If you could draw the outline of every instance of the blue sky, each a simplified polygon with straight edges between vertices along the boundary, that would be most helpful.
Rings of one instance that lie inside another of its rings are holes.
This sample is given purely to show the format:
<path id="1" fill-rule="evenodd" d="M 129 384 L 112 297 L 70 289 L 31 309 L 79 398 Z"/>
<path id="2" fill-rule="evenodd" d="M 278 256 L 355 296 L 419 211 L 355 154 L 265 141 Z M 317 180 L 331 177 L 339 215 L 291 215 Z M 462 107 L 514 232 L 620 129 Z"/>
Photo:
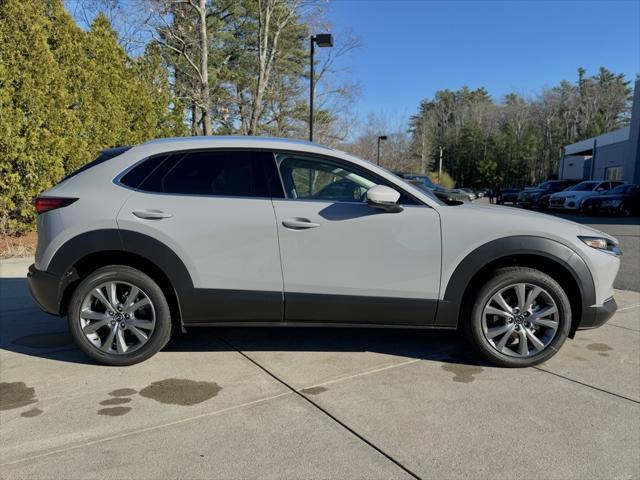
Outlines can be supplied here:
<path id="1" fill-rule="evenodd" d="M 544 87 L 556 85 L 563 79 L 575 81 L 577 67 L 582 66 L 593 75 L 601 65 L 632 80 L 640 70 L 640 0 L 618 1 L 479 1 L 331 0 L 327 7 L 327 15 L 337 33 L 348 29 L 363 40 L 364 46 L 349 57 L 346 62 L 363 89 L 355 110 L 363 115 L 371 111 L 386 113 L 392 120 L 413 114 L 420 100 L 441 89 L 457 89 L 465 84 L 473 88 L 484 86 L 496 100 L 512 91 L 531 97 Z"/>

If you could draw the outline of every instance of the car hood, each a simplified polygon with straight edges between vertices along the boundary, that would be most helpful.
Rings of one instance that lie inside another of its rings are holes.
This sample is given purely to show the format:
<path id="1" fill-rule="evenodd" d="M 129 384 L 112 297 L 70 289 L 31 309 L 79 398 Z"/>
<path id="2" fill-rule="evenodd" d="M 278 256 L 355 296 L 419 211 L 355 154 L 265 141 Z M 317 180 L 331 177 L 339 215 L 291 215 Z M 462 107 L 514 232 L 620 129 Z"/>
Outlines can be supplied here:
<path id="1" fill-rule="evenodd" d="M 620 200 L 624 198 L 624 195 L 620 194 L 614 194 L 610 195 L 599 195 L 588 200 L 592 202 L 595 201 L 616 200 L 620 199 Z"/>
<path id="2" fill-rule="evenodd" d="M 600 195 L 597 191 L 591 190 L 587 190 L 589 191 L 565 191 L 557 192 L 552 194 L 552 198 L 553 197 L 559 196 L 566 197 L 570 195 L 575 195 L 577 199 L 579 197 L 583 197 L 593 195 Z"/>
<path id="3" fill-rule="evenodd" d="M 568 240 L 573 243 L 577 243 L 577 235 L 604 237 L 617 242 L 615 238 L 605 233 L 578 223 L 551 215 L 517 208 L 495 205 L 479 205 L 466 203 L 461 205 L 445 207 L 446 211 L 444 217 L 449 217 L 449 210 L 453 214 L 448 220 L 455 222 L 464 222 L 466 231 L 472 231 L 474 223 L 479 222 L 483 227 L 493 226 L 496 236 L 525 235 L 541 236 L 565 242 Z"/>

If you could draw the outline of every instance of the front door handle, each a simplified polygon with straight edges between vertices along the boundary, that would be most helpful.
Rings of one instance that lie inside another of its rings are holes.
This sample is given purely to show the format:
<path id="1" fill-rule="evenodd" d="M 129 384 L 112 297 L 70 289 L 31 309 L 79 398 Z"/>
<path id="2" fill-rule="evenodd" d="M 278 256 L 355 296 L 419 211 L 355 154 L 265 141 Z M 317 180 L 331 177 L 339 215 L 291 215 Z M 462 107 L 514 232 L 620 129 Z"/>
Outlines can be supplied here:
<path id="1" fill-rule="evenodd" d="M 172 217 L 172 214 L 164 212 L 159 210 L 151 209 L 145 210 L 137 210 L 132 212 L 135 216 L 142 219 L 146 219 L 157 220 Z"/>
<path id="2" fill-rule="evenodd" d="M 283 226 L 292 229 L 299 230 L 319 227 L 321 225 L 318 223 L 312 223 L 309 219 L 297 217 L 295 218 L 289 218 L 282 221 Z"/>

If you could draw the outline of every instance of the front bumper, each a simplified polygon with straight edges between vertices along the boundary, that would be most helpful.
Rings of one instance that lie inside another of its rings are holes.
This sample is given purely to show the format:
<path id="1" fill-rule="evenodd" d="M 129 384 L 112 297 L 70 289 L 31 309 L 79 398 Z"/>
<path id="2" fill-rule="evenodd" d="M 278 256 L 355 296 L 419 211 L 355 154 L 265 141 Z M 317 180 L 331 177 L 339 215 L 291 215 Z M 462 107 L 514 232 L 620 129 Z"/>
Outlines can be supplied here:
<path id="1" fill-rule="evenodd" d="M 617 304 L 614 298 L 612 297 L 603 303 L 603 305 L 595 305 L 588 307 L 586 311 L 582 313 L 582 318 L 576 329 L 578 330 L 593 329 L 603 325 L 614 315 L 617 310 Z"/>
<path id="2" fill-rule="evenodd" d="M 614 206 L 603 206 L 600 204 L 588 203 L 590 204 L 583 205 L 582 209 L 585 213 L 598 214 L 615 214 L 619 212 L 620 205 Z"/>
<path id="3" fill-rule="evenodd" d="M 53 315 L 60 315 L 60 300 L 59 295 L 60 281 L 59 277 L 48 272 L 39 270 L 32 264 L 29 268 L 27 276 L 30 290 L 32 296 L 42 310 Z"/>

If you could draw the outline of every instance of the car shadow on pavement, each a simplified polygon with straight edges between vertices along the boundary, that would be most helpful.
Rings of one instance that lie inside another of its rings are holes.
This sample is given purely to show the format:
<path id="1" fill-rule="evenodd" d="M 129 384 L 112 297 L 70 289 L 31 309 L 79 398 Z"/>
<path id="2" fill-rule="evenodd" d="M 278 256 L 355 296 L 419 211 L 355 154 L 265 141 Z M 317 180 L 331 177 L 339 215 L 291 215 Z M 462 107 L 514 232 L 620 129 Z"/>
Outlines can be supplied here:
<path id="1" fill-rule="evenodd" d="M 477 365 L 483 364 L 457 332 L 424 329 L 310 327 L 200 327 L 188 329 L 186 334 L 176 333 L 164 350 L 174 352 L 251 351 L 290 352 L 369 352 L 408 358 Z M 29 296 L 27 280 L 23 278 L 0 278 L 0 349 L 12 352 L 56 361 L 87 364 L 94 363 L 75 346 L 67 325 L 67 319 L 48 315 L 42 312 Z"/>

